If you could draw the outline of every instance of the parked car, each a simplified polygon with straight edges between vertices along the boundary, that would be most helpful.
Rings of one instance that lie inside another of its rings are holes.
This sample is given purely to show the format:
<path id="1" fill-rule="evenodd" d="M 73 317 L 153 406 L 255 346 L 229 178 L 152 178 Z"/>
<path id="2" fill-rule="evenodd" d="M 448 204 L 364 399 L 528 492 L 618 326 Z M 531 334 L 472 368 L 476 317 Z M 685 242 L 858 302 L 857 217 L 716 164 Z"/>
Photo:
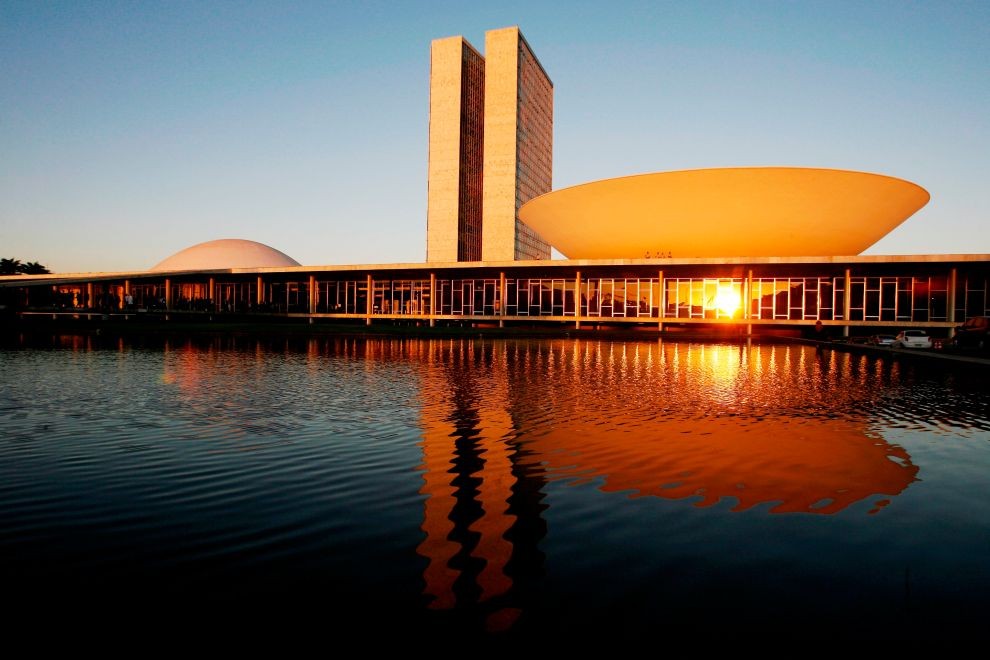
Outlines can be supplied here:
<path id="1" fill-rule="evenodd" d="M 877 346 L 891 346 L 896 339 L 896 336 L 886 335 L 874 335 L 870 337 L 870 343 Z"/>
<path id="2" fill-rule="evenodd" d="M 921 330 L 904 330 L 897 335 L 891 345 L 892 348 L 932 348 L 932 343 L 931 339 L 925 331 Z"/>
<path id="3" fill-rule="evenodd" d="M 961 348 L 976 348 L 982 350 L 990 349 L 990 318 L 981 316 L 968 318 L 963 325 L 956 328 L 952 344 L 953 346 Z"/>

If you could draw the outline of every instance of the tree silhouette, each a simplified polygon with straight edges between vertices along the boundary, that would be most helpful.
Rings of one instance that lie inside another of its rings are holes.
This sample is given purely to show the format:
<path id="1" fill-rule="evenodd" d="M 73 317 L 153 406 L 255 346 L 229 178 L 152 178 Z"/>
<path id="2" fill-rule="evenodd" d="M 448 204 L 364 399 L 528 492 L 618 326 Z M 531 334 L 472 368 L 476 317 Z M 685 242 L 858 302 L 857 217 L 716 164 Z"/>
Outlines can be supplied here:
<path id="1" fill-rule="evenodd" d="M 20 260 L 11 258 L 2 258 L 0 261 L 0 275 L 29 274 L 47 274 L 51 272 L 49 269 L 39 262 L 28 262 L 22 264 Z"/>
<path id="2" fill-rule="evenodd" d="M 27 274 L 49 274 L 50 270 L 39 262 L 28 262 L 23 264 L 20 272 Z"/>

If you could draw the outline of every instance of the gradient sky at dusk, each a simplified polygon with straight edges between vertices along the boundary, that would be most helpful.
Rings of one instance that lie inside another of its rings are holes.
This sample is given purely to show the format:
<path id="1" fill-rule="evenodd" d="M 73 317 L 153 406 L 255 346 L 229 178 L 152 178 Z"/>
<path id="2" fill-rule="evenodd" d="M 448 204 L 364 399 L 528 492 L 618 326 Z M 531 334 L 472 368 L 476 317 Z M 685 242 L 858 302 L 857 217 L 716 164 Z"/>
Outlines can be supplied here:
<path id="1" fill-rule="evenodd" d="M 58 272 L 145 269 L 187 245 L 217 238 L 247 238 L 272 245 L 305 264 L 421 262 L 425 255 L 429 48 L 431 39 L 460 34 L 483 50 L 485 30 L 518 24 L 555 84 L 554 188 L 641 172 L 727 166 L 812 166 L 879 172 L 919 183 L 933 195 L 930 204 L 868 251 L 875 254 L 990 253 L 990 2 L 423 2 L 49 2 L 0 0 L 0 256 L 42 262 Z"/>

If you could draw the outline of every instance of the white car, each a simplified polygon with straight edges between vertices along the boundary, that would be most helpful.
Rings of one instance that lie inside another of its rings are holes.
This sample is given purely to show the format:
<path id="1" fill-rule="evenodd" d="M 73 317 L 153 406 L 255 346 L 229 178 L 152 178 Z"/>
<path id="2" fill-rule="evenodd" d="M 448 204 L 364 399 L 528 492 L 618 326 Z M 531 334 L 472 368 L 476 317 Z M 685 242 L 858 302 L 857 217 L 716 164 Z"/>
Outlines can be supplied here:
<path id="1" fill-rule="evenodd" d="M 891 345 L 894 348 L 932 348 L 932 341 L 925 331 L 919 330 L 906 330 L 900 332 L 895 338 Z"/>

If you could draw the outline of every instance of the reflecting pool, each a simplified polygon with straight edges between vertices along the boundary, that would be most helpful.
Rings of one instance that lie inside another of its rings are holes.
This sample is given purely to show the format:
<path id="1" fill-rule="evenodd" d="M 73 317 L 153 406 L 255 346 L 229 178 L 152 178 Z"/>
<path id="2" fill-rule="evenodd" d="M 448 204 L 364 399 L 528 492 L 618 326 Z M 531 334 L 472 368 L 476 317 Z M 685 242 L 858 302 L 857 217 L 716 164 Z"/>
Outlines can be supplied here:
<path id="1" fill-rule="evenodd" d="M 951 372 L 797 345 L 704 344 L 653 341 L 404 339 L 316 337 L 109 338 L 61 335 L 10 340 L 0 351 L 0 575 L 9 597 L 64 612 L 108 602 L 118 611 L 144 607 L 302 615 L 342 631 L 412 629 L 513 639 L 527 635 L 652 634 L 915 637 L 980 634 L 990 606 L 990 390 L 981 371 Z"/>

